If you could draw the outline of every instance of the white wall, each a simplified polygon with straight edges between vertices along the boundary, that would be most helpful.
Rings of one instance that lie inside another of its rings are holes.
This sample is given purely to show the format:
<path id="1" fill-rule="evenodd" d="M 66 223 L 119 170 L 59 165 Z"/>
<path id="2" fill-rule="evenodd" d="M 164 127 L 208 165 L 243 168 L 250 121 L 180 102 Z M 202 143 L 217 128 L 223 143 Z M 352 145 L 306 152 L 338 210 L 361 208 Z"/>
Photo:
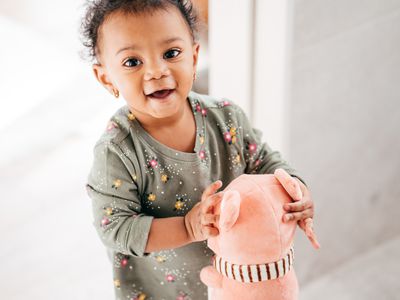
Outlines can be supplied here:
<path id="1" fill-rule="evenodd" d="M 290 142 L 288 138 L 290 124 L 290 120 L 287 113 L 290 103 L 288 102 L 289 82 L 289 58 L 290 60 L 292 7 L 291 1 L 281 0 L 257 0 L 255 6 L 254 65 L 253 76 L 254 80 L 253 87 L 253 105 L 252 114 L 254 118 L 254 126 L 263 130 L 265 136 L 265 140 L 274 148 L 278 149 L 284 155 L 285 159 L 290 160 Z"/>
<path id="2" fill-rule="evenodd" d="M 249 1 L 235 0 L 210 1 L 210 35 L 209 39 L 210 51 L 210 74 L 209 88 L 212 95 L 230 98 L 244 108 L 251 120 L 254 127 L 261 129 L 264 133 L 264 139 L 273 148 L 281 151 L 288 159 L 289 152 L 287 135 L 288 123 L 287 113 L 288 67 L 290 40 L 291 7 L 289 1 L 275 0 L 253 0 Z"/>
<path id="3" fill-rule="evenodd" d="M 250 110 L 250 91 L 252 87 L 251 77 L 252 69 L 251 61 L 252 51 L 252 41 L 251 37 L 252 19 L 252 1 L 232 0 L 224 0 L 218 1 L 212 0 L 209 4 L 209 90 L 211 95 L 228 98 L 240 105 L 244 109 L 249 112 Z"/>

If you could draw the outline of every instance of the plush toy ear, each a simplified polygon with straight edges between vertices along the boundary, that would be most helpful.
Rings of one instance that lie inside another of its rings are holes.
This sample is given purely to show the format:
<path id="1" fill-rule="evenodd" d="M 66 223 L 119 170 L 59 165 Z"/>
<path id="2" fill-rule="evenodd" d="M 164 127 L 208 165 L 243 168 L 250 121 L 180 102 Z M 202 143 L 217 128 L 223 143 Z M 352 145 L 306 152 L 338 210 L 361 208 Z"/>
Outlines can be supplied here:
<path id="1" fill-rule="evenodd" d="M 241 198 L 239 192 L 235 191 L 226 191 L 221 202 L 220 211 L 219 227 L 221 231 L 228 231 L 235 223 L 238 218 L 240 210 L 240 206 Z"/>
<path id="2" fill-rule="evenodd" d="M 280 169 L 280 168 L 275 170 L 274 174 L 277 179 L 282 185 L 286 191 L 291 197 L 294 201 L 297 201 L 302 200 L 303 195 L 301 189 L 300 185 L 296 179 L 291 176 L 283 169 Z"/>

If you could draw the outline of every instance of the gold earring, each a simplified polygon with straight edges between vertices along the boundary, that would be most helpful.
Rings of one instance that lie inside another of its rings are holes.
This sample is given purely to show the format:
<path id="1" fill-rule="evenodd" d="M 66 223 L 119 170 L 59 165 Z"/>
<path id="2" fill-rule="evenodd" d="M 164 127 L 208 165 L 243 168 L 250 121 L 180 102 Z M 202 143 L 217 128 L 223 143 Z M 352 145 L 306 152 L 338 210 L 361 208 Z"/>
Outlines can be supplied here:
<path id="1" fill-rule="evenodd" d="M 119 96 L 119 91 L 118 90 L 114 90 L 113 88 L 113 94 L 115 98 L 118 98 Z"/>

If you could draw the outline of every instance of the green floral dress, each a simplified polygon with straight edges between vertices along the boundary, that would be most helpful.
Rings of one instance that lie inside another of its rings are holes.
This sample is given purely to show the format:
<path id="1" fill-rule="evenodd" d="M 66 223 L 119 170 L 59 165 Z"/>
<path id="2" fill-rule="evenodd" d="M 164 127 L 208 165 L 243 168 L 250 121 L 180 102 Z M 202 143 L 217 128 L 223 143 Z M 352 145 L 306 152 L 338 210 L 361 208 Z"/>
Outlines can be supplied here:
<path id="1" fill-rule="evenodd" d="M 290 175 L 298 177 L 297 173 L 281 157 L 279 152 L 271 150 L 267 144 L 261 142 L 261 132 L 253 128 L 242 109 L 230 101 L 190 92 L 188 100 L 192 108 L 196 124 L 196 137 L 194 153 L 179 152 L 160 143 L 145 131 L 126 105 L 119 109 L 110 120 L 106 130 L 94 147 L 94 159 L 86 187 L 92 202 L 94 220 L 93 224 L 106 248 L 113 266 L 113 277 L 116 299 L 193 300 L 207 299 L 207 287 L 200 281 L 199 274 L 202 267 L 210 264 L 213 253 L 207 247 L 206 242 L 199 242 L 175 249 L 151 253 L 144 252 L 152 220 L 156 218 L 183 216 L 199 201 L 205 188 L 214 181 L 220 179 L 226 187 L 234 178 L 244 173 L 273 173 L 276 168 L 284 168 Z"/>

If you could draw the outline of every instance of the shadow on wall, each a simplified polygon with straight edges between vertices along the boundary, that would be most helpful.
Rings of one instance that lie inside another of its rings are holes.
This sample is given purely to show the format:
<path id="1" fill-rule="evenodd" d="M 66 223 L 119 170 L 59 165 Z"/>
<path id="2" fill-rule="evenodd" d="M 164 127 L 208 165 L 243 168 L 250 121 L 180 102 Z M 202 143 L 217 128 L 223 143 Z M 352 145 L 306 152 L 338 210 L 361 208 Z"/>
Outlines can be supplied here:
<path id="1" fill-rule="evenodd" d="M 399 130 L 400 126 L 400 89 L 398 83 L 400 76 L 400 1 L 364 1 L 361 6 L 359 1 L 330 1 L 296 1 L 294 13 L 294 44 L 292 62 L 291 118 L 290 135 L 292 159 L 294 165 L 304 176 L 311 189 L 316 206 L 316 229 L 323 247 L 318 253 L 314 253 L 303 238 L 298 238 L 297 269 L 303 288 L 303 299 L 399 299 L 400 286 L 394 281 L 400 277 L 398 253 L 400 249 L 400 220 L 397 215 L 400 210 L 400 162 L 399 158 L 400 148 Z"/>

